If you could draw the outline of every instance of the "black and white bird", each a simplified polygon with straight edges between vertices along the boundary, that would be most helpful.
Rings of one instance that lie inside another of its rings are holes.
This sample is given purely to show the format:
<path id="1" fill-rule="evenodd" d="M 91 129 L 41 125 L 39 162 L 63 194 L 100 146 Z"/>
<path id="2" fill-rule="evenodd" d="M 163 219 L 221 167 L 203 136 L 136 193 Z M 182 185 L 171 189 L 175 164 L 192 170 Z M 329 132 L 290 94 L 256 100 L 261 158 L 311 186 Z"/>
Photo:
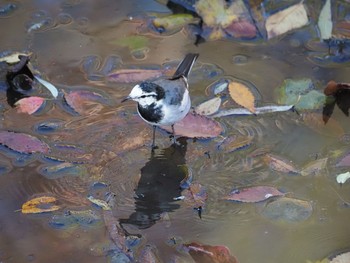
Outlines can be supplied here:
<path id="1" fill-rule="evenodd" d="M 153 134 L 152 149 L 155 149 L 155 131 L 157 126 L 167 126 L 171 125 L 173 134 L 173 142 L 175 142 L 174 135 L 174 124 L 184 118 L 191 108 L 191 101 L 188 89 L 188 76 L 194 63 L 199 55 L 190 53 L 186 55 L 177 68 L 177 70 L 171 78 L 160 78 L 150 82 L 145 81 L 133 87 L 132 91 L 130 93 L 122 102 L 129 100 L 133 100 L 138 103 L 137 107 L 138 113 L 143 120 L 153 126 Z"/>

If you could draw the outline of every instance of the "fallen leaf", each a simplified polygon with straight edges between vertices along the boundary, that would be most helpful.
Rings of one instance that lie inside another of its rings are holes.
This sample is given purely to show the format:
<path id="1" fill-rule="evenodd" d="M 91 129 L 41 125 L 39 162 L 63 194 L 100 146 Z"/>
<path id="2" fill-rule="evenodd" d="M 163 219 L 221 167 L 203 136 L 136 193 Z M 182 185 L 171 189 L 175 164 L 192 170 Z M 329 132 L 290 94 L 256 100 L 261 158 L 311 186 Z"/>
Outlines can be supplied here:
<path id="1" fill-rule="evenodd" d="M 215 114 L 211 116 L 212 118 L 229 116 L 234 115 L 246 115 L 261 114 L 277 112 L 282 112 L 292 110 L 294 109 L 294 105 L 287 105 L 283 106 L 275 105 L 270 105 L 272 106 L 267 106 L 259 107 L 255 108 L 255 112 L 253 113 L 250 111 L 244 108 L 237 108 L 225 110 L 222 110 Z"/>
<path id="2" fill-rule="evenodd" d="M 293 166 L 290 162 L 281 158 L 270 154 L 266 154 L 263 158 L 263 159 L 268 166 L 273 170 L 284 173 L 293 174 L 297 174 L 299 173 L 298 169 Z"/>
<path id="3" fill-rule="evenodd" d="M 193 259 L 196 263 L 238 263 L 238 260 L 232 255 L 231 254 L 229 249 L 225 246 L 216 246 L 206 245 L 194 242 L 188 244 L 184 244 L 184 245 L 188 250 L 189 253 Z"/>
<path id="4" fill-rule="evenodd" d="M 330 39 L 332 36 L 332 30 L 333 26 L 332 19 L 331 4 L 330 0 L 326 0 L 326 1 L 320 13 L 318 21 L 318 26 L 320 33 L 320 35 L 321 39 L 326 40 Z"/>
<path id="5" fill-rule="evenodd" d="M 107 78 L 108 78 L 108 81 L 115 82 L 128 83 L 139 82 L 159 77 L 163 75 L 163 70 L 157 69 L 120 69 L 109 74 Z"/>
<path id="6" fill-rule="evenodd" d="M 154 18 L 152 22 L 155 27 L 162 33 L 163 30 L 168 31 L 176 30 L 180 30 L 183 27 L 188 24 L 196 24 L 199 22 L 199 18 L 194 17 L 190 14 L 171 14 L 173 15 L 169 15 L 161 17 Z"/>
<path id="7" fill-rule="evenodd" d="M 253 113 L 255 113 L 255 98 L 253 94 L 249 89 L 248 87 L 241 83 L 237 82 L 230 82 L 228 87 L 231 98 L 238 104 L 246 108 Z"/>
<path id="8" fill-rule="evenodd" d="M 321 172 L 321 171 L 326 169 L 327 165 L 328 158 L 321 158 L 323 159 L 319 159 L 312 161 L 306 165 L 304 167 L 301 171 L 301 175 L 304 176 L 312 175 L 316 175 Z"/>
<path id="9" fill-rule="evenodd" d="M 41 213 L 55 211 L 61 208 L 60 207 L 52 204 L 57 201 L 55 197 L 45 196 L 40 196 L 42 197 L 37 197 L 30 200 L 24 203 L 22 206 L 21 212 L 25 214 L 36 213 Z"/>
<path id="10" fill-rule="evenodd" d="M 344 184 L 350 177 L 350 173 L 348 170 L 348 172 L 337 175 L 336 179 L 339 184 Z"/>
<path id="11" fill-rule="evenodd" d="M 182 191 L 182 195 L 186 198 L 184 198 L 186 204 L 187 204 L 190 206 L 197 207 L 204 206 L 206 201 L 208 197 L 208 195 L 205 188 L 200 184 L 198 183 L 194 183 L 190 184 L 189 188 Z"/>
<path id="12" fill-rule="evenodd" d="M 32 153 L 36 152 L 47 153 L 49 152 L 49 146 L 45 143 L 41 141 L 37 138 L 28 134 L 20 133 L 5 131 L 0 131 L 0 144 L 4 145 L 11 149 L 21 153 Z"/>
<path id="13" fill-rule="evenodd" d="M 204 116 L 196 114 L 188 113 L 185 118 L 178 122 L 174 124 L 175 136 L 182 136 L 190 138 L 212 138 L 216 137 L 221 134 L 223 130 L 222 126 L 216 121 Z M 169 132 L 173 132 L 171 126 L 161 126 L 161 128 Z"/>
<path id="14" fill-rule="evenodd" d="M 19 100 L 14 104 L 17 110 L 17 112 L 22 113 L 32 114 L 38 111 L 41 107 L 45 101 L 45 99 L 41 97 L 32 96 L 34 97 L 29 97 L 23 98 Z"/>
<path id="15" fill-rule="evenodd" d="M 308 22 L 308 18 L 306 10 L 302 0 L 300 3 L 292 6 L 276 13 L 267 18 L 265 26 L 267 31 L 268 39 L 281 35 L 289 31 L 305 26 Z"/>
<path id="16" fill-rule="evenodd" d="M 104 210 L 111 210 L 111 208 L 106 201 L 99 199 L 97 199 L 92 196 L 89 196 L 87 197 L 90 202 L 91 200 L 91 202 Z"/>
<path id="17" fill-rule="evenodd" d="M 223 198 L 225 200 L 241 202 L 249 203 L 253 203 L 263 201 L 269 198 L 277 196 L 282 196 L 285 194 L 273 187 L 267 186 L 257 186 L 253 187 L 240 189 L 234 189 L 233 191 Z"/>
<path id="18" fill-rule="evenodd" d="M 224 29 L 228 34 L 236 38 L 252 38 L 256 37 L 257 33 L 257 30 L 254 24 L 247 20 L 241 19 L 242 20 L 232 22 L 231 24 Z"/>
<path id="19" fill-rule="evenodd" d="M 79 91 L 74 91 L 67 93 L 64 94 L 64 99 L 69 106 L 75 111 L 79 113 L 83 113 L 84 111 L 84 105 L 88 104 L 89 102 L 94 101 L 102 103 L 106 101 L 106 100 L 102 95 L 95 92 L 93 92 L 85 90 L 77 90 Z"/>
<path id="20" fill-rule="evenodd" d="M 340 161 L 337 162 L 336 167 L 339 167 L 350 166 L 350 153 L 347 154 L 343 157 L 342 157 Z"/>
<path id="21" fill-rule="evenodd" d="M 30 57 L 32 53 L 27 53 L 16 52 L 12 53 L 3 57 L 0 57 L 0 62 L 5 62 L 9 64 L 14 64 L 20 62 L 19 56 L 21 56 Z"/>
<path id="22" fill-rule="evenodd" d="M 215 113 L 219 110 L 221 103 L 221 98 L 219 97 L 215 97 L 211 99 L 202 103 L 196 107 L 194 111 L 198 114 L 201 115 L 211 115 Z"/>
<path id="23" fill-rule="evenodd" d="M 232 137 L 228 137 L 223 140 L 218 146 L 218 149 L 221 150 L 225 151 L 227 153 L 234 152 L 234 151 L 246 148 L 252 144 L 254 136 L 232 136 Z"/>
<path id="24" fill-rule="evenodd" d="M 344 252 L 346 253 L 342 253 L 330 259 L 329 258 L 329 263 L 345 263 L 350 262 L 350 252 Z"/>

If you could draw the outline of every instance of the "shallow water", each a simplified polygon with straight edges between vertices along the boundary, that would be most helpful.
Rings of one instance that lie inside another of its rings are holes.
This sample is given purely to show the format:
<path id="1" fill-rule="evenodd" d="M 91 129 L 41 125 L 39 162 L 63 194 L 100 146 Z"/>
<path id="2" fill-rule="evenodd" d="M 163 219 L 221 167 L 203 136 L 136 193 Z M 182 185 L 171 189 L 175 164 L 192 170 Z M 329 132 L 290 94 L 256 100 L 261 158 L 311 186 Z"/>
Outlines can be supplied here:
<path id="1" fill-rule="evenodd" d="M 127 95 L 134 84 L 107 82 L 106 74 L 114 69 L 133 68 L 163 69 L 175 65 L 188 51 L 201 54 L 190 78 L 192 105 L 197 105 L 214 96 L 210 85 L 219 79 L 242 80 L 252 89 L 258 106 L 276 104 L 276 90 L 287 79 L 310 78 L 321 93 L 329 80 L 348 83 L 349 67 L 344 63 L 336 67 L 312 62 L 308 45 L 317 38 L 312 25 L 316 11 L 311 9 L 311 25 L 278 39 L 250 41 L 237 41 L 227 40 L 211 41 L 195 46 L 194 39 L 183 30 L 164 36 L 143 28 L 138 17 L 144 12 L 167 12 L 166 8 L 157 2 L 147 1 L 64 0 L 60 1 L 0 1 L 0 7 L 12 3 L 18 7 L 0 17 L 1 52 L 9 51 L 32 52 L 31 63 L 41 76 L 60 89 L 61 95 L 55 100 L 48 100 L 44 110 L 32 115 L 19 113 L 8 105 L 6 95 L 5 73 L 2 66 L 0 89 L 0 131 L 15 131 L 33 135 L 50 145 L 50 153 L 19 154 L 1 145 L 0 152 L 0 262 L 118 262 L 113 256 L 109 231 L 104 220 L 104 212 L 86 198 L 90 195 L 102 200 L 107 192 L 115 193 L 116 204 L 112 210 L 115 221 L 120 220 L 129 232 L 143 235 L 141 244 L 132 248 L 137 256 L 145 243 L 156 247 L 161 262 L 170 262 L 176 256 L 180 262 L 192 262 L 190 256 L 179 248 L 179 244 L 195 241 L 205 244 L 227 246 L 240 262 L 298 262 L 315 261 L 350 247 L 349 207 L 344 202 L 350 202 L 350 187 L 348 182 L 341 186 L 335 180 L 336 175 L 347 171 L 347 167 L 336 167 L 337 160 L 348 152 L 349 119 L 339 109 L 335 108 L 332 118 L 338 124 L 329 128 L 317 128 L 315 122 L 307 123 L 303 116 L 291 111 L 253 116 L 230 116 L 216 119 L 226 128 L 220 137 L 209 140 L 181 139 L 181 146 L 172 147 L 167 133 L 157 131 L 156 142 L 159 147 L 152 156 L 150 149 L 152 128 L 139 119 L 134 103 L 120 104 L 121 99 Z M 250 203 L 231 202 L 222 199 L 233 189 L 259 185 L 275 186 L 290 197 L 307 201 L 312 205 L 312 214 L 308 219 L 298 222 L 276 221 L 264 217 L 261 212 L 269 201 Z M 289 161 L 300 169 L 314 160 L 328 158 L 326 168 L 308 176 L 290 175 L 272 170 L 257 152 L 270 153 Z M 189 167 L 193 174 L 193 182 L 198 182 L 205 187 L 208 197 L 200 218 L 192 206 L 172 199 L 181 195 L 180 183 L 187 174 L 185 167 Z M 18 211 L 27 200 L 40 195 L 56 196 L 61 209 L 54 212 L 31 215 Z M 61 94 L 80 90 L 94 92 L 102 97 L 81 97 L 89 101 L 77 112 L 65 104 Z M 231 152 L 220 151 L 217 147 L 224 138 L 233 136 L 240 138 L 252 137 L 251 143 Z M 148 40 L 140 54 L 120 43 L 121 38 L 144 34 Z M 225 108 L 238 107 L 226 96 Z M 322 109 L 313 110 L 322 120 Z M 47 96 L 47 91 L 39 91 L 41 95 Z M 336 1 L 337 7 L 344 1 Z M 311 6 L 313 1 L 304 1 Z"/>

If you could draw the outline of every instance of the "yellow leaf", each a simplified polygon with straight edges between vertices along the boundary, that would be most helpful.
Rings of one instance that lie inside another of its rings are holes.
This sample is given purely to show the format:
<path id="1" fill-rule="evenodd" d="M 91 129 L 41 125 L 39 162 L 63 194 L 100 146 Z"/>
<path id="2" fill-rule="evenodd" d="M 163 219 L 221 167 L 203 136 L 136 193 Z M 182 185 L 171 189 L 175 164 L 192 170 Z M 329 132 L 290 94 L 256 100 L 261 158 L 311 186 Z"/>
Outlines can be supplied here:
<path id="1" fill-rule="evenodd" d="M 255 113 L 255 98 L 253 94 L 248 87 L 241 83 L 235 82 L 230 82 L 228 87 L 231 98 L 238 104 L 246 108 L 253 113 Z"/>
<path id="2" fill-rule="evenodd" d="M 51 204 L 55 202 L 58 200 L 54 197 L 46 196 L 40 196 L 42 197 L 37 197 L 32 199 L 28 201 L 22 205 L 22 213 L 26 214 L 33 213 L 41 213 L 55 211 L 59 209 L 60 207 L 56 205 Z"/>

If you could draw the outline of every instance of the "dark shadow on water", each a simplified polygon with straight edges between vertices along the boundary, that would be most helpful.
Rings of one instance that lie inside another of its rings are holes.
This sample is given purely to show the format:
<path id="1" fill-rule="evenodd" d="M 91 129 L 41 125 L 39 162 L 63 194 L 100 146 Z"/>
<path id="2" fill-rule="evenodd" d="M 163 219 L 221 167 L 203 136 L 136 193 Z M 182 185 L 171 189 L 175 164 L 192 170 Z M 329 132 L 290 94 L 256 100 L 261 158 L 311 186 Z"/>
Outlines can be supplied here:
<path id="1" fill-rule="evenodd" d="M 171 212 L 179 208 L 181 206 L 173 199 L 181 195 L 180 182 L 186 177 L 185 170 L 180 167 L 185 164 L 185 156 L 187 148 L 187 144 L 186 141 L 179 138 L 180 145 L 172 145 L 171 147 L 161 150 L 160 153 L 152 153 L 150 159 L 141 170 L 141 177 L 135 190 L 135 212 L 130 215 L 128 219 L 120 219 L 120 224 L 129 224 L 136 225 L 138 228 L 143 229 L 148 228 L 155 224 L 161 217 L 162 213 L 167 212 Z"/>

